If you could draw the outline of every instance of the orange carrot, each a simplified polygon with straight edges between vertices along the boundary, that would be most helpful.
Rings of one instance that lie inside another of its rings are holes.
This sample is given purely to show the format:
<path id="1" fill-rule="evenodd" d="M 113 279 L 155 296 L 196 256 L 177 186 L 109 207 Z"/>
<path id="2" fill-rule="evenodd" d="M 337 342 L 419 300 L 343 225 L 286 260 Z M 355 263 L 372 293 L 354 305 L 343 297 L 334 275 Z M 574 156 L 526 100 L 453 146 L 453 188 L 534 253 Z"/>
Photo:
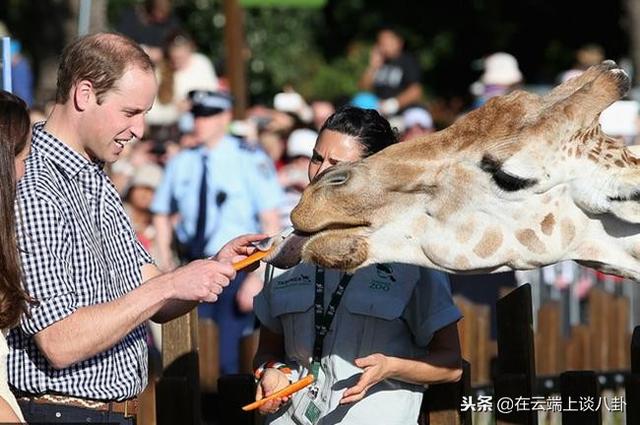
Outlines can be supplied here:
<path id="1" fill-rule="evenodd" d="M 259 251 L 255 252 L 246 258 L 242 260 L 232 264 L 234 270 L 239 271 L 256 262 L 260 260 L 269 254 L 270 250 L 264 251 Z"/>
<path id="2" fill-rule="evenodd" d="M 303 378 L 276 392 L 269 396 L 249 404 L 242 407 L 242 410 L 247 411 L 253 410 L 260 407 L 269 401 L 280 398 L 283 398 L 289 396 L 311 384 L 315 379 L 313 375 L 309 374 Z"/>

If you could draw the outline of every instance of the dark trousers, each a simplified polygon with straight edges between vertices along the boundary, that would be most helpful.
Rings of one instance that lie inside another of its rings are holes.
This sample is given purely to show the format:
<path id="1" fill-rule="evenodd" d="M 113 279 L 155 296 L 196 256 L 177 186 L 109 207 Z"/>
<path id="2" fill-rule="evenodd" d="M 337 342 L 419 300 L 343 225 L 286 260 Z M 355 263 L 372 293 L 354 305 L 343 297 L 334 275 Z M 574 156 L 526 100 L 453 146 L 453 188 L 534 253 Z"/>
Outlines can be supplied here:
<path id="1" fill-rule="evenodd" d="M 76 424 L 85 423 L 91 423 L 121 425 L 135 425 L 135 418 L 129 417 L 125 418 L 122 413 L 106 412 L 80 407 L 57 404 L 41 404 L 30 401 L 22 400 L 18 400 L 22 412 L 25 419 L 30 425 L 47 424 L 59 424 L 72 423 Z"/>

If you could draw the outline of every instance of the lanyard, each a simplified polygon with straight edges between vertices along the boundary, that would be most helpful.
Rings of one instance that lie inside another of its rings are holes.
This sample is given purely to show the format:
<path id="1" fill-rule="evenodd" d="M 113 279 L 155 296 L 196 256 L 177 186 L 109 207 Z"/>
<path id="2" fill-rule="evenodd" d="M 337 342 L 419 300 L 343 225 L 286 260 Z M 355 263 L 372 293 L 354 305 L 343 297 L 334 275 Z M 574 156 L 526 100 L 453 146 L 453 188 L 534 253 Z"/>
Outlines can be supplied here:
<path id="1" fill-rule="evenodd" d="M 327 334 L 345 290 L 353 275 L 351 274 L 345 274 L 339 282 L 335 290 L 325 312 L 324 307 L 324 293 L 325 273 L 323 268 L 316 267 L 315 298 L 315 304 L 314 308 L 315 316 L 315 339 L 313 353 L 313 362 L 318 363 L 320 362 L 322 355 L 324 339 Z"/>

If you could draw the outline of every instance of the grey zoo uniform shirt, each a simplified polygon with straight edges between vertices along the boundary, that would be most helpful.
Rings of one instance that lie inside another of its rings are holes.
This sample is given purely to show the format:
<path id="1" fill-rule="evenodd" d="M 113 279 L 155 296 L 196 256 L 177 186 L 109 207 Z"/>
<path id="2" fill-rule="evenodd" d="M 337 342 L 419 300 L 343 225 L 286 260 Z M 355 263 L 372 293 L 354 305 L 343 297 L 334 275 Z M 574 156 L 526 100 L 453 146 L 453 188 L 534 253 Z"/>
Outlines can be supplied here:
<path id="1" fill-rule="evenodd" d="M 428 352 L 427 347 L 435 331 L 459 320 L 462 316 L 452 300 L 447 276 L 443 273 L 402 264 L 370 265 L 358 271 L 347 287 L 324 343 L 322 362 L 329 388 L 323 395 L 329 399 L 328 411 L 318 424 L 367 424 L 404 425 L 417 423 L 424 387 L 395 380 L 385 380 L 372 387 L 362 401 L 345 405 L 339 404 L 343 391 L 357 383 L 363 370 L 354 365 L 354 359 L 377 353 L 409 359 L 423 358 Z M 316 266 L 308 264 L 302 264 L 272 280 L 254 300 L 254 309 L 263 326 L 283 335 L 287 362 L 297 366 L 301 377 L 307 374 L 314 343 L 314 306 Z M 303 389 L 294 395 L 291 403 L 266 419 L 269 424 L 297 424 L 292 415 L 296 406 L 307 393 Z M 339 270 L 325 270 L 324 307 L 326 307 L 342 275 Z"/>

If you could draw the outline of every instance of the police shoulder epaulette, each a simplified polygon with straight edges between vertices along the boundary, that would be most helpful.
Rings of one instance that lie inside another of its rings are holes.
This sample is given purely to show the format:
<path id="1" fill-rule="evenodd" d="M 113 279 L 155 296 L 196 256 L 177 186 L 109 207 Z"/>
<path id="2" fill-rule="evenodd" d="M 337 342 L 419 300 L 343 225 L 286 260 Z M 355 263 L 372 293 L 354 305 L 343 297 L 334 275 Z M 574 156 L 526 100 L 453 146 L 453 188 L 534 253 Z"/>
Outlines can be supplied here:
<path id="1" fill-rule="evenodd" d="M 238 145 L 240 149 L 246 151 L 251 152 L 255 152 L 259 149 L 258 148 L 255 144 L 250 143 L 243 139 L 239 139 Z"/>

